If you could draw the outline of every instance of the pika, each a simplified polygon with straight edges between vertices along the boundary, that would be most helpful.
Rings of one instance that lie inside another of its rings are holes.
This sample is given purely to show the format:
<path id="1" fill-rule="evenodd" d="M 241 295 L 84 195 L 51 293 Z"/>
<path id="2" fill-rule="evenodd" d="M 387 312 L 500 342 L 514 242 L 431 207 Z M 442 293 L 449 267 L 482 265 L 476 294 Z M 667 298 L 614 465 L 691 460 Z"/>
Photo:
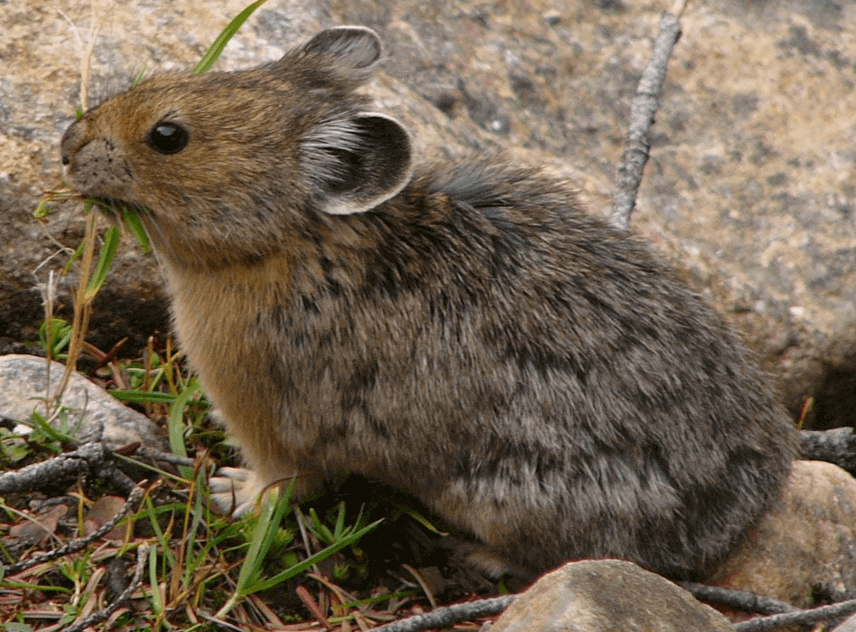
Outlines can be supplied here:
<path id="1" fill-rule="evenodd" d="M 382 60 L 381 40 L 367 27 L 341 27 L 323 31 L 274 62 L 244 71 L 158 75 L 101 103 L 68 128 L 60 145 L 67 182 L 82 194 L 138 207 L 165 276 L 178 340 L 248 465 L 216 481 L 214 501 L 241 514 L 270 485 L 295 480 L 298 498 L 352 471 L 408 491 L 480 543 L 472 557 L 486 568 L 532 577 L 573 558 L 621 557 L 673 578 L 697 577 L 711 571 L 779 492 L 796 452 L 796 433 L 754 358 L 730 327 L 640 241 L 583 210 L 570 186 L 529 169 L 477 158 L 457 165 L 416 165 L 410 135 L 397 120 L 371 109 L 371 100 L 358 91 Z"/>

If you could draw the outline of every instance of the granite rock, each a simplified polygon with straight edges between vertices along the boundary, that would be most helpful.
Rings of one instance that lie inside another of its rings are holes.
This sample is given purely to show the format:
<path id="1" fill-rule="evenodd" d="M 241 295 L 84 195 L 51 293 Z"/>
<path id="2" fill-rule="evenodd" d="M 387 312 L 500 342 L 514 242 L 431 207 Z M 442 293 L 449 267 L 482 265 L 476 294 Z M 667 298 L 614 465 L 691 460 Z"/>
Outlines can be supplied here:
<path id="1" fill-rule="evenodd" d="M 685 270 L 690 283 L 710 297 L 754 343 L 771 370 L 781 378 L 784 398 L 795 415 L 808 395 L 817 397 L 810 423 L 827 426 L 856 422 L 856 153 L 856 110 L 848 106 L 856 79 L 856 4 L 839 2 L 750 2 L 722 0 L 691 4 L 682 18 L 683 35 L 674 51 L 656 124 L 651 133 L 652 151 L 633 221 L 634 229 Z M 597 1 L 524 0 L 500 3 L 471 0 L 432 2 L 364 0 L 269 0 L 231 41 L 217 67 L 228 70 L 269 60 L 322 27 L 355 22 L 378 29 L 389 50 L 385 70 L 370 86 L 380 110 L 399 116 L 414 132 L 422 155 L 445 159 L 474 151 L 504 151 L 512 159 L 551 165 L 581 189 L 592 212 L 607 214 L 632 96 L 649 55 L 663 3 L 646 0 Z M 59 182 L 58 142 L 80 104 L 80 60 L 90 27 L 100 24 L 91 60 L 89 104 L 127 85 L 143 66 L 150 72 L 190 67 L 228 21 L 248 0 L 189 0 L 176 6 L 145 0 L 116 3 L 93 19 L 89 0 L 36 3 L 14 0 L 0 4 L 5 36 L 0 55 L 0 214 L 0 338 L 32 339 L 43 316 L 38 289 L 49 270 L 65 265 L 59 247 L 76 247 L 84 224 L 76 205 L 60 206 L 41 227 L 30 215 L 42 192 Z M 91 340 L 106 349 L 126 334 L 139 349 L 152 332 L 169 328 L 155 264 L 129 243 L 120 252 L 114 273 L 96 303 Z M 69 314 L 67 285 L 59 293 L 60 314 Z"/>
<path id="2" fill-rule="evenodd" d="M 796 461 L 781 497 L 732 554 L 706 583 L 753 592 L 784 601 L 801 608 L 817 605 L 817 599 L 839 600 L 856 592 L 856 480 L 850 474 L 833 464 L 815 461 Z"/>
<path id="3" fill-rule="evenodd" d="M 108 448 L 115 449 L 138 442 L 147 447 L 168 452 L 169 445 L 161 430 L 148 418 L 124 405 L 105 391 L 81 375 L 73 373 L 61 400 L 63 412 L 51 421 L 59 429 L 77 439 L 100 437 Z M 50 387 L 48 391 L 47 367 L 46 360 L 32 356 L 9 354 L 0 357 L 0 417 L 13 421 L 22 422 L 29 421 L 34 410 L 45 417 L 51 417 L 44 404 L 46 396 L 55 394 L 63 376 L 65 366 L 53 361 L 50 367 Z"/>
<path id="4" fill-rule="evenodd" d="M 490 628 L 490 632 L 601 632 L 607 630 L 644 630 L 650 632 L 675 632 L 687 630 L 717 632 L 732 631 L 733 627 L 722 614 L 696 600 L 686 591 L 665 579 L 628 562 L 616 560 L 589 560 L 569 563 L 543 576 L 512 603 Z"/>

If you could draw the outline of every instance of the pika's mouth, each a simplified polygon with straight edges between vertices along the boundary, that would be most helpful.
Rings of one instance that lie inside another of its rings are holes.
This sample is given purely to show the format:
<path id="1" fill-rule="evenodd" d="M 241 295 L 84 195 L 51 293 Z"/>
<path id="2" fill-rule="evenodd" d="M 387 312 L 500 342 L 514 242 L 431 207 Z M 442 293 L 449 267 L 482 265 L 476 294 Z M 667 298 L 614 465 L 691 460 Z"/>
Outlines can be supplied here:
<path id="1" fill-rule="evenodd" d="M 125 213 L 130 211 L 136 213 L 140 212 L 148 209 L 138 208 L 136 206 L 118 198 L 114 198 L 95 196 L 86 196 L 86 200 L 96 207 L 105 215 L 114 220 L 120 220 Z"/>
<path id="2" fill-rule="evenodd" d="M 124 232 L 126 230 L 134 236 L 140 245 L 144 252 L 149 252 L 151 248 L 149 237 L 141 219 L 142 215 L 151 215 L 152 211 L 148 207 L 137 205 L 115 198 L 106 198 L 90 197 L 95 206 Z"/>

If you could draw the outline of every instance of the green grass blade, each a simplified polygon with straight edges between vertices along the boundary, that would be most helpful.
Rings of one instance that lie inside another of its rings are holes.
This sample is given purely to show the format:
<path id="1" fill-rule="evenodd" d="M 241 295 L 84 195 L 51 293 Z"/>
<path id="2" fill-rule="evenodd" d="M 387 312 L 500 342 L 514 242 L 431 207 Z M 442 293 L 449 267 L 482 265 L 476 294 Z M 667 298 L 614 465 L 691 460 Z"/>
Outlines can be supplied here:
<path id="1" fill-rule="evenodd" d="M 128 228 L 139 244 L 143 252 L 147 255 L 151 250 L 151 245 L 147 234 L 139 217 L 138 210 L 125 204 L 121 210 L 123 219 L 125 224 Z M 140 209 L 140 212 L 146 212 L 148 209 Z"/>
<path id="2" fill-rule="evenodd" d="M 253 530 L 250 545 L 245 554 L 235 589 L 231 597 L 214 617 L 219 620 L 234 607 L 238 601 L 250 594 L 258 591 L 259 581 L 266 558 L 275 539 L 281 522 L 285 514 L 290 508 L 290 501 L 294 486 L 294 480 L 281 495 L 279 487 L 272 489 L 264 498 L 261 510 L 261 515 Z"/>
<path id="3" fill-rule="evenodd" d="M 326 548 L 296 565 L 291 567 L 269 579 L 257 582 L 247 594 L 271 588 L 303 572 L 308 569 L 313 565 L 324 560 L 340 550 L 355 543 L 364 535 L 368 533 L 379 525 L 384 519 L 380 519 L 334 544 Z"/>
<path id="4" fill-rule="evenodd" d="M 312 523 L 311 527 L 317 537 L 323 541 L 324 543 L 329 545 L 335 541 L 333 534 L 321 521 L 313 507 L 309 509 L 309 513 Z"/>
<path id="5" fill-rule="evenodd" d="M 279 498 L 278 490 L 274 489 L 263 500 L 260 517 L 254 529 L 250 544 L 239 572 L 239 576 L 233 594 L 215 615 L 214 619 L 221 619 L 242 599 L 252 592 L 262 569 L 267 550 L 266 544 L 270 541 L 267 535 L 270 531 L 278 528 L 282 513 L 277 511 Z"/>
<path id="6" fill-rule="evenodd" d="M 85 239 L 83 239 L 78 246 L 69 260 L 63 268 L 62 274 L 64 275 L 68 274 L 72 266 L 76 261 L 80 259 L 83 253 L 85 246 Z"/>
<path id="7" fill-rule="evenodd" d="M 60 443 L 69 444 L 74 442 L 74 437 L 63 433 L 54 428 L 46 419 L 34 410 L 30 420 L 23 420 L 23 423 L 39 430 L 47 437 L 51 440 Z"/>
<path id="8" fill-rule="evenodd" d="M 149 553 L 149 580 L 151 589 L 152 603 L 154 612 L 158 614 L 164 611 L 164 605 L 158 582 L 157 561 L 157 546 L 151 546 Z"/>
<path id="9" fill-rule="evenodd" d="M 142 82 L 146 72 L 146 68 L 145 64 L 144 64 L 133 80 L 132 85 L 135 86 Z"/>
<path id="10" fill-rule="evenodd" d="M 168 425 L 170 446 L 173 453 L 179 456 L 187 457 L 187 452 L 184 437 L 184 412 L 186 407 L 193 395 L 200 391 L 201 387 L 198 382 L 193 381 L 176 397 L 170 409 Z M 192 468 L 184 466 L 179 466 L 179 470 L 185 478 L 190 479 L 193 475 Z"/>
<path id="11" fill-rule="evenodd" d="M 52 209 L 48 206 L 49 202 L 48 200 L 41 200 L 38 205 L 36 209 L 33 214 L 36 219 L 42 219 L 48 216 Z"/>
<path id="12" fill-rule="evenodd" d="M 204 73 L 210 69 L 220 56 L 226 45 L 234 35 L 255 10 L 265 3 L 266 0 L 258 0 L 248 6 L 230 22 L 215 40 L 205 53 L 197 64 L 193 69 L 193 73 L 198 74 Z"/>
<path id="13" fill-rule="evenodd" d="M 106 233 L 104 239 L 104 243 L 100 250 L 98 261 L 84 296 L 84 300 L 89 300 L 95 296 L 103 284 L 105 280 L 116 251 L 120 234 L 117 226 L 111 226 Z"/>
<path id="14" fill-rule="evenodd" d="M 73 328 L 65 320 L 58 318 L 52 318 L 49 320 L 43 321 L 39 329 L 39 345 L 50 355 L 48 356 L 55 359 L 62 357 L 62 352 L 67 346 L 72 336 Z"/>
<path id="15" fill-rule="evenodd" d="M 261 550 L 266 558 L 273 545 L 279 531 L 279 527 L 283 518 L 290 508 L 292 502 L 290 502 L 295 483 L 293 479 L 288 487 L 282 492 L 280 487 L 275 488 L 276 494 L 271 494 L 268 500 L 274 502 L 276 508 L 270 523 L 271 526 L 263 534 L 264 538 L 262 543 Z"/>
<path id="16" fill-rule="evenodd" d="M 404 505 L 398 505 L 397 509 L 402 513 L 408 515 L 427 529 L 438 535 L 445 536 L 450 534 L 439 529 L 420 513 Z"/>
<path id="17" fill-rule="evenodd" d="M 248 594 L 247 589 L 261 573 L 265 555 L 267 551 L 265 545 L 268 541 L 267 535 L 271 530 L 271 524 L 278 505 L 279 496 L 276 489 L 271 491 L 262 504 L 260 517 L 253 532 L 253 536 L 244 561 L 241 567 L 235 591 L 239 599 Z M 272 527 L 278 529 L 278 523 Z"/>
<path id="18" fill-rule="evenodd" d="M 170 547 L 169 540 L 157 520 L 158 512 L 154 506 L 150 496 L 145 496 L 146 506 L 142 517 L 148 518 L 150 522 L 159 546 L 163 552 L 165 566 L 175 567 L 175 559 Z M 152 546 L 150 555 L 156 558 L 156 547 Z M 163 507 L 164 513 L 171 511 L 170 507 Z"/>
<path id="19" fill-rule="evenodd" d="M 344 531 L 345 513 L 346 510 L 344 501 L 341 501 L 338 507 L 338 514 L 336 524 L 335 524 L 333 536 L 337 539 L 342 535 Z M 359 515 L 355 524 L 358 524 L 361 517 L 362 510 Z"/>
<path id="20" fill-rule="evenodd" d="M 172 404 L 176 401 L 177 397 L 169 393 L 153 392 L 145 392 L 130 390 L 115 389 L 107 391 L 113 396 L 121 401 L 129 403 L 155 403 Z"/>
<path id="21" fill-rule="evenodd" d="M 197 483 L 193 509 L 191 523 L 186 535 L 188 542 L 196 542 L 204 511 L 202 490 L 205 484 L 206 475 L 203 468 L 197 473 Z M 184 571 L 182 584 L 183 588 L 187 588 L 191 584 L 193 576 L 199 567 L 206 562 L 207 556 L 203 554 L 194 555 L 194 547 L 190 547 Z"/>

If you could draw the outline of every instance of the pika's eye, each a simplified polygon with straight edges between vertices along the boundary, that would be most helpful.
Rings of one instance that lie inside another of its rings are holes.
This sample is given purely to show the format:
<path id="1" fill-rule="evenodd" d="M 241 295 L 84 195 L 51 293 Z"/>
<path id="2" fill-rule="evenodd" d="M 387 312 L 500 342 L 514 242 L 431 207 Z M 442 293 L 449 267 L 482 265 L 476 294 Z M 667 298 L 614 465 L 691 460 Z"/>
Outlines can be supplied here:
<path id="1" fill-rule="evenodd" d="M 160 122 L 153 127 L 148 136 L 146 143 L 152 149 L 162 154 L 172 154 L 177 153 L 184 149 L 189 141 L 189 134 L 187 130 L 176 124 L 168 122 Z"/>

